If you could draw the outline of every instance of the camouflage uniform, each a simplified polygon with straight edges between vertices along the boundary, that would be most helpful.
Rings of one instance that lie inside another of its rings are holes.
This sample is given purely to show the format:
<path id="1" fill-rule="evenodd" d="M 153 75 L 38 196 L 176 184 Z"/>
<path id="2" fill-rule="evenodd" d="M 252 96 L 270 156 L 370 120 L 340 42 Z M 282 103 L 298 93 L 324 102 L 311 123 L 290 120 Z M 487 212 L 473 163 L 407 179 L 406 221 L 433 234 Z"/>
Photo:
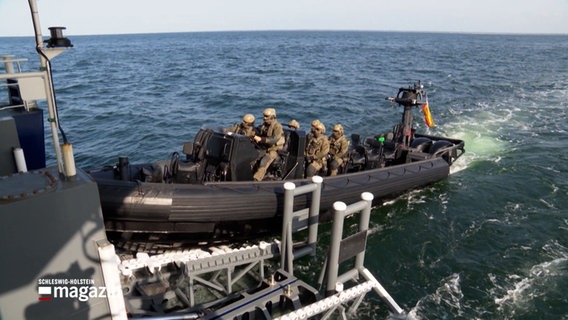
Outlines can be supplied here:
<path id="1" fill-rule="evenodd" d="M 265 122 L 257 128 L 258 134 L 253 137 L 265 152 L 261 156 L 257 170 L 253 176 L 255 181 L 262 181 L 270 164 L 278 157 L 277 151 L 282 149 L 284 144 L 284 134 L 282 126 L 276 119 L 275 109 L 269 108 L 263 112 Z"/>
<path id="2" fill-rule="evenodd" d="M 343 131 L 343 127 L 339 124 L 333 127 L 334 133 L 329 136 L 330 149 L 329 152 L 330 159 L 329 157 L 330 175 L 332 176 L 337 175 L 339 167 L 346 162 L 347 158 L 347 153 L 349 145 L 349 141 L 346 140 Z"/>
<path id="3" fill-rule="evenodd" d="M 305 152 L 306 162 L 306 177 L 311 177 L 326 166 L 326 159 L 330 146 L 327 137 L 324 135 L 325 131 L 325 126 L 318 120 L 314 120 L 312 123 L 312 128 L 310 133 L 308 133 L 306 140 L 306 148 Z"/>
<path id="4" fill-rule="evenodd" d="M 255 117 L 251 114 L 247 114 L 243 116 L 243 120 L 240 124 L 236 124 L 232 127 L 224 129 L 224 132 L 232 132 L 238 134 L 245 135 L 251 137 L 255 136 L 255 130 L 254 125 Z"/>
<path id="5" fill-rule="evenodd" d="M 241 124 L 235 124 L 231 129 L 230 127 L 229 131 L 234 133 L 251 137 L 255 135 L 255 129 L 253 125 L 248 125 L 244 123 L 239 123 Z"/>

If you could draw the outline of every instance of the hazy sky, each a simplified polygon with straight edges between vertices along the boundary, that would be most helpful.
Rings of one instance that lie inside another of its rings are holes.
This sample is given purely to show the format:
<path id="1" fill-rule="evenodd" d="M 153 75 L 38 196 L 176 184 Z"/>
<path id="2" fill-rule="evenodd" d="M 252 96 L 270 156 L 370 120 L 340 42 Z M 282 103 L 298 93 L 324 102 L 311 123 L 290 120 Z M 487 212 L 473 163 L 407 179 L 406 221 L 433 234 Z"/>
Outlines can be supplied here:
<path id="1" fill-rule="evenodd" d="M 267 0 L 163 0 L 159 1 L 141 0 L 39 0 L 38 4 L 43 34 L 47 35 L 49 26 L 67 26 L 66 35 L 165 32 L 247 30 L 367 30 L 390 31 L 427 31 L 481 33 L 541 33 L 568 34 L 568 0 L 353 0 L 287 0 L 283 1 Z M 34 35 L 27 0 L 0 0 L 0 36 L 19 36 Z"/>

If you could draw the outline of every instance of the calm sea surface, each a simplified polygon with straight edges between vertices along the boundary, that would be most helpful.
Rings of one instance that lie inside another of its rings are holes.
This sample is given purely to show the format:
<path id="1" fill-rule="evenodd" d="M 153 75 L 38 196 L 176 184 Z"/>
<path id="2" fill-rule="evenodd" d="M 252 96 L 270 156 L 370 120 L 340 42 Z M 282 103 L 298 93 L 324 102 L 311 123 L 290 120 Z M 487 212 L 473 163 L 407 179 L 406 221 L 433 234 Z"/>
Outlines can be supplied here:
<path id="1" fill-rule="evenodd" d="M 70 37 L 76 47 L 52 60 L 61 124 L 74 147 L 77 165 L 86 168 L 115 163 L 119 155 L 129 155 L 131 163 L 166 159 L 204 125 L 229 126 L 247 112 L 260 116 L 265 107 L 274 106 L 282 123 L 296 118 L 305 128 L 316 117 L 328 126 L 341 121 L 348 133 L 371 134 L 388 130 L 400 119 L 401 110 L 383 99 L 396 94 L 398 88 L 422 80 L 428 92 L 436 127 L 426 130 L 419 112 L 415 113 L 419 131 L 465 139 L 467 152 L 455 165 L 449 178 L 430 187 L 409 193 L 374 209 L 366 265 L 405 310 L 418 319 L 568 319 L 568 36 L 477 35 L 361 32 L 236 32 L 228 33 L 193 33 Z M 26 71 L 38 66 L 31 38 L 0 38 L 0 53 L 30 58 Z M 358 311 L 359 319 L 388 318 L 385 306 L 373 292 Z M 306 261 L 300 268 L 309 277 L 317 277 L 311 268 L 322 261 Z M 48 147 L 49 161 L 53 163 L 52 147 Z M 329 230 L 320 235 L 328 238 Z"/>

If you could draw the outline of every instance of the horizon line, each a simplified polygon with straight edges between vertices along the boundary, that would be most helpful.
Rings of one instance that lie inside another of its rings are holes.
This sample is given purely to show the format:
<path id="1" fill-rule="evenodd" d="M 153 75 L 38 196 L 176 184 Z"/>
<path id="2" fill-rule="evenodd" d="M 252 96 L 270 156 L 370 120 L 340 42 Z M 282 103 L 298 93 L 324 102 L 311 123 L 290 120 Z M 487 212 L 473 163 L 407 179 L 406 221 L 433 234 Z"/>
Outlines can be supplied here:
<path id="1" fill-rule="evenodd" d="M 72 33 L 66 34 L 67 37 L 72 36 L 102 36 L 139 35 L 162 34 L 200 33 L 224 33 L 239 32 L 243 33 L 266 32 L 348 32 L 391 33 L 412 33 L 435 34 L 451 34 L 474 35 L 499 35 L 522 36 L 568 36 L 568 33 L 557 33 L 547 32 L 535 33 L 513 32 L 505 32 L 493 31 L 489 32 L 485 31 L 445 31 L 423 30 L 384 30 L 362 29 L 307 29 L 299 28 L 297 29 L 254 29 L 220 30 L 205 30 L 183 31 L 167 31 L 145 32 L 102 33 Z M 35 37 L 35 35 L 8 35 L 4 36 L 0 35 L 0 38 L 16 38 Z"/>

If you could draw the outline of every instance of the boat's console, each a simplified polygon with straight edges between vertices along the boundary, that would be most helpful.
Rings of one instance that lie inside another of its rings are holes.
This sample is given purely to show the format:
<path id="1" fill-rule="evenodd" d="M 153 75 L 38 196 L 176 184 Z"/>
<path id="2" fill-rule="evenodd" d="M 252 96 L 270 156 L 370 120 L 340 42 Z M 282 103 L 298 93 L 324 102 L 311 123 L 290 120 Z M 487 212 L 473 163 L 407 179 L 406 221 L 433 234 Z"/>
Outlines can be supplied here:
<path id="1" fill-rule="evenodd" d="M 211 129 L 201 129 L 196 136 L 194 142 L 189 142 L 184 145 L 184 152 L 188 158 L 184 161 L 179 161 L 177 168 L 174 172 L 178 183 L 197 183 L 205 181 L 251 181 L 257 164 L 257 160 L 262 156 L 262 150 L 247 136 L 238 134 L 218 132 Z M 305 132 L 285 129 L 286 142 L 283 149 L 278 151 L 279 155 L 270 168 L 269 175 L 275 179 L 302 178 L 304 167 L 303 154 L 305 146 Z"/>

